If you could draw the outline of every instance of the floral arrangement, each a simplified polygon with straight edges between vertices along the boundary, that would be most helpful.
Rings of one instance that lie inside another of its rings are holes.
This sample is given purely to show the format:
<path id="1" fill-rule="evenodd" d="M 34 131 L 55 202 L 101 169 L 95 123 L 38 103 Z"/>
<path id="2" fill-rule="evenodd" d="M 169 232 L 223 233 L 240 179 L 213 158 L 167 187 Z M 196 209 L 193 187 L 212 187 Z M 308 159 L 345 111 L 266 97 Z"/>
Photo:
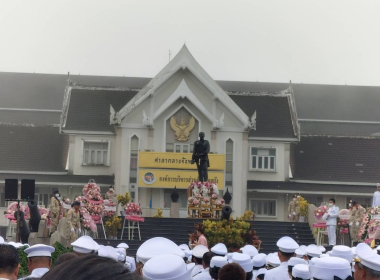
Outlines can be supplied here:
<path id="1" fill-rule="evenodd" d="M 361 240 L 365 240 L 368 232 L 367 229 L 369 221 L 369 216 L 366 212 L 366 214 L 364 214 L 360 229 L 358 233 L 358 238 Z"/>
<path id="2" fill-rule="evenodd" d="M 207 188 L 205 189 L 212 190 L 214 195 L 219 193 L 219 190 L 216 184 L 209 182 L 203 182 L 195 181 L 191 183 L 190 184 L 187 189 L 187 194 L 191 193 L 191 192 L 193 188 L 198 188 L 196 189 L 200 190 L 203 188 Z"/>
<path id="3" fill-rule="evenodd" d="M 296 200 L 298 200 L 298 203 L 300 211 L 300 216 L 302 216 L 306 217 L 307 215 L 309 204 L 303 197 L 300 197 Z"/>
<path id="4" fill-rule="evenodd" d="M 192 201 L 193 206 L 194 205 L 199 205 L 199 200 L 195 199 Z"/>
<path id="5" fill-rule="evenodd" d="M 113 217 L 106 221 L 105 225 L 105 229 L 107 234 L 108 235 L 112 237 L 117 237 L 117 230 L 120 229 L 121 229 L 121 219 L 116 216 L 113 216 Z"/>
<path id="6" fill-rule="evenodd" d="M 67 197 L 63 197 L 63 201 L 62 199 L 63 203 L 64 203 L 68 205 L 71 205 L 71 200 Z"/>
<path id="7" fill-rule="evenodd" d="M 87 201 L 85 196 L 78 196 L 76 197 L 75 197 L 74 201 L 78 201 L 82 204 L 88 203 L 87 202 Z"/>
<path id="8" fill-rule="evenodd" d="M 94 190 L 94 189 L 98 191 L 100 194 L 100 189 L 98 185 L 94 182 L 89 182 L 88 184 L 84 186 L 83 191 L 83 195 L 86 196 L 87 196 L 87 195 L 90 190 Z"/>
<path id="9" fill-rule="evenodd" d="M 104 217 L 111 217 L 115 215 L 115 211 L 109 210 L 105 210 L 103 211 Z M 105 200 L 104 203 L 105 201 L 105 206 L 112 207 L 116 207 L 116 204 L 111 200 Z"/>
<path id="10" fill-rule="evenodd" d="M 86 208 L 92 216 L 93 215 L 100 215 L 104 209 L 104 205 L 102 204 L 98 204 L 88 203 L 86 206 Z"/>
<path id="11" fill-rule="evenodd" d="M 210 198 L 206 197 L 202 200 L 206 203 L 209 203 L 210 202 Z"/>
<path id="12" fill-rule="evenodd" d="M 350 222 L 350 211 L 347 209 L 343 209 L 339 211 L 339 219 L 337 224 L 341 229 L 341 233 L 348 233 L 348 227 Z M 347 230 L 344 229 L 346 229 L 347 227 Z"/>
<path id="13" fill-rule="evenodd" d="M 17 210 L 17 202 L 12 202 L 4 212 L 5 217 L 10 220 L 13 221 L 15 221 L 16 220 L 14 216 L 14 214 Z M 29 207 L 23 203 L 20 203 L 20 211 L 24 212 L 25 218 L 26 219 L 28 219 L 30 214 Z"/>
<path id="14" fill-rule="evenodd" d="M 322 205 L 321 206 L 317 208 L 314 212 L 314 216 L 317 222 L 322 222 L 323 220 L 323 215 L 327 212 L 328 208 L 326 206 Z"/>
<path id="15" fill-rule="evenodd" d="M 94 200 L 99 201 L 103 200 L 102 195 L 101 196 L 100 191 L 94 188 L 95 189 L 92 189 L 88 190 L 86 197 L 91 200 Z"/>
<path id="16" fill-rule="evenodd" d="M 140 215 L 142 212 L 141 208 L 138 204 L 131 202 L 132 203 L 128 203 L 124 209 L 125 213 L 128 215 Z"/>
<path id="17" fill-rule="evenodd" d="M 83 193 L 87 202 L 85 206 L 92 218 L 97 224 L 101 223 L 100 215 L 104 209 L 103 197 L 100 193 L 100 189 L 98 185 L 94 182 L 89 182 L 88 184 L 83 187 Z"/>
<path id="18" fill-rule="evenodd" d="M 117 195 L 117 197 L 118 203 L 122 205 L 122 207 L 125 207 L 130 201 L 130 195 L 127 191 L 125 194 L 126 195 Z"/>
<path id="19" fill-rule="evenodd" d="M 223 198 L 220 199 L 215 201 L 215 203 L 218 207 L 222 207 L 220 206 L 224 205 L 225 202 Z"/>
<path id="20" fill-rule="evenodd" d="M 49 215 L 50 211 L 49 209 L 39 206 L 38 207 L 39 213 L 41 217 L 41 219 L 46 220 Z"/>
<path id="21" fill-rule="evenodd" d="M 339 219 L 338 226 L 343 227 L 348 227 L 349 223 L 349 220 L 347 219 Z"/>
<path id="22" fill-rule="evenodd" d="M 217 199 L 218 197 L 218 195 L 216 194 L 212 194 L 212 199 Z"/>
<path id="23" fill-rule="evenodd" d="M 195 198 L 193 197 L 188 197 L 188 202 L 192 204 L 192 203 Z"/>
<path id="24" fill-rule="evenodd" d="M 371 220 L 368 224 L 368 234 L 369 238 L 375 239 L 379 239 L 380 237 L 380 220 Z"/>
<path id="25" fill-rule="evenodd" d="M 374 206 L 376 207 L 371 207 L 367 209 L 367 213 L 371 215 L 376 215 L 380 214 L 380 207 L 378 206 Z"/>
<path id="26" fill-rule="evenodd" d="M 81 224 L 83 225 L 84 229 L 93 231 L 94 232 L 98 231 L 95 223 L 92 219 L 90 214 L 86 208 L 85 207 L 81 207 L 80 210 L 80 216 Z"/>
<path id="27" fill-rule="evenodd" d="M 200 199 L 202 197 L 201 194 L 197 194 L 196 193 L 195 198 Z"/>
<path id="28" fill-rule="evenodd" d="M 159 208 L 157 208 L 157 213 L 154 215 L 152 216 L 155 218 L 164 218 L 163 213 L 163 211 Z"/>

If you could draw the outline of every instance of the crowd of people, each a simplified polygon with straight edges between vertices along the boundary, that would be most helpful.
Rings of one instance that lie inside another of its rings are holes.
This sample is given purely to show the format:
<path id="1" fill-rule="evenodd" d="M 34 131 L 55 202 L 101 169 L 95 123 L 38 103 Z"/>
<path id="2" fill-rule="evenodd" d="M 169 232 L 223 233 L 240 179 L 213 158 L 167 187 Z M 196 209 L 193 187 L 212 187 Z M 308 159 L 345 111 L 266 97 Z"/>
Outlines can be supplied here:
<path id="1" fill-rule="evenodd" d="M 87 280 L 109 279 L 184 280 L 303 280 L 313 279 L 318 280 L 369 280 L 380 279 L 380 248 L 374 250 L 368 245 L 363 242 L 352 248 L 342 245 L 336 245 L 328 253 L 324 247 L 312 244 L 308 246 L 299 246 L 295 240 L 286 236 L 279 239 L 277 243 L 278 251 L 267 255 L 259 252 L 253 245 L 246 245 L 237 252 L 229 252 L 224 244 L 220 243 L 210 248 L 201 244 L 196 245 L 192 250 L 185 244 L 177 245 L 170 240 L 160 237 L 155 237 L 144 242 L 137 251 L 135 258 L 128 256 L 128 244 L 120 243 L 116 248 L 97 244 L 90 236 L 83 236 L 71 243 L 73 251 L 60 255 L 52 264 L 52 254 L 55 249 L 51 246 L 40 244 L 26 247 L 21 244 L 12 242 L 6 243 L 0 236 L 0 280 L 6 279 L 13 280 L 18 278 L 20 263 L 20 250 L 24 249 L 30 274 L 21 279 L 59 280 L 68 279 Z"/>

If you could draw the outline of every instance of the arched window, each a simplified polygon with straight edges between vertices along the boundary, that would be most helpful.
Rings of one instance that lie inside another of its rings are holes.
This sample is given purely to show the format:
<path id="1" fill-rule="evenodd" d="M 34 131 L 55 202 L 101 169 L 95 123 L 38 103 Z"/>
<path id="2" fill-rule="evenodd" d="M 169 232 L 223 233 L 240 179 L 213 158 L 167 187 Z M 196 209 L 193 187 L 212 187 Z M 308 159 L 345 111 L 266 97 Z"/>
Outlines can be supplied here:
<path id="1" fill-rule="evenodd" d="M 232 139 L 228 139 L 226 142 L 226 152 L 225 150 L 226 158 L 226 168 L 225 185 L 226 189 L 227 187 L 231 187 L 233 186 L 232 181 L 233 183 L 233 168 L 234 148 L 234 143 Z"/>

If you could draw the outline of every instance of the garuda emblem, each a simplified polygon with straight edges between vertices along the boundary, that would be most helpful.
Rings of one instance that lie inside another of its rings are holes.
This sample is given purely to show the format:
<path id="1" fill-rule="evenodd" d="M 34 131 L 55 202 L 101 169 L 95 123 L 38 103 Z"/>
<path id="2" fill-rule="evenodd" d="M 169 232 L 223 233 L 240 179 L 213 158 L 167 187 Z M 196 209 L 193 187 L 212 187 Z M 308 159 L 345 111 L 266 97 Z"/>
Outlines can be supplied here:
<path id="1" fill-rule="evenodd" d="M 180 124 L 178 125 L 175 117 L 173 115 L 170 120 L 170 123 L 171 127 L 175 132 L 175 139 L 178 141 L 187 141 L 189 138 L 190 133 L 193 129 L 195 125 L 195 120 L 193 116 L 190 117 L 189 120 L 188 124 L 186 125 L 184 121 L 184 118 L 182 118 Z"/>

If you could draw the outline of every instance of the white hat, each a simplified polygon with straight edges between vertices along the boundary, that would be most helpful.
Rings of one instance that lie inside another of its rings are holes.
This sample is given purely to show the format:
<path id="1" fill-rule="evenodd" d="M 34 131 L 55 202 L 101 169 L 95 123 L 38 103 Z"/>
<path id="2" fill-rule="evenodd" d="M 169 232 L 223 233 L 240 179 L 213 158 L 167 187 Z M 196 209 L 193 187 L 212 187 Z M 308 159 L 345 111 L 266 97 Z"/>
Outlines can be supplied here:
<path id="1" fill-rule="evenodd" d="M 143 263 L 145 263 L 150 259 L 156 256 L 169 254 L 173 254 L 183 258 L 185 257 L 185 253 L 172 241 L 166 238 L 160 237 L 156 237 L 150 239 L 146 241 L 141 245 L 137 251 L 136 256 L 137 259 Z"/>
<path id="2" fill-rule="evenodd" d="M 118 256 L 115 248 L 114 248 L 110 246 L 100 246 L 100 249 L 98 251 L 98 256 L 114 259 L 114 260 L 118 261 Z"/>
<path id="3" fill-rule="evenodd" d="M 247 254 L 252 258 L 257 255 L 258 255 L 258 251 L 254 246 L 250 245 L 245 245 L 242 249 L 242 253 Z"/>
<path id="4" fill-rule="evenodd" d="M 320 256 L 322 253 L 320 249 L 317 245 L 313 244 L 312 244 L 308 246 L 307 247 L 306 252 L 308 253 L 306 254 L 312 257 L 320 257 Z"/>
<path id="5" fill-rule="evenodd" d="M 219 243 L 217 244 L 211 248 L 211 252 L 212 252 L 217 255 L 220 255 L 225 256 L 228 252 L 227 248 L 223 243 Z"/>
<path id="6" fill-rule="evenodd" d="M 233 256 L 233 255 L 238 254 L 240 254 L 238 252 L 234 252 L 232 253 L 228 253 L 226 256 L 228 261 L 232 260 Z"/>
<path id="7" fill-rule="evenodd" d="M 27 256 L 28 258 L 35 257 L 51 257 L 51 255 L 55 250 L 55 248 L 54 247 L 42 244 L 37 244 L 39 245 L 34 245 L 24 250 L 24 252 L 29 256 Z"/>
<path id="8" fill-rule="evenodd" d="M 375 249 L 378 251 L 380 251 L 380 246 L 379 246 Z"/>
<path id="9" fill-rule="evenodd" d="M 257 255 L 252 258 L 253 263 L 253 267 L 260 268 L 258 267 L 262 267 L 266 265 L 266 260 L 267 256 L 265 254 L 261 253 Z"/>
<path id="10" fill-rule="evenodd" d="M 187 250 L 189 251 L 184 251 L 185 255 L 185 257 L 189 260 L 191 260 L 192 256 L 192 250 Z"/>
<path id="11" fill-rule="evenodd" d="M 324 258 L 316 258 L 314 265 L 310 265 L 309 268 L 313 278 L 316 278 L 322 280 L 334 280 L 334 275 L 342 279 L 346 279 L 347 277 L 352 275 L 350 263 L 346 260 L 341 258 L 333 257 L 326 257 Z"/>
<path id="12" fill-rule="evenodd" d="M 322 254 L 321 253 L 320 258 L 329 257 L 331 255 L 327 254 Z"/>
<path id="13" fill-rule="evenodd" d="M 129 249 L 129 246 L 125 243 L 121 243 L 117 245 L 117 248 L 120 248 Z"/>
<path id="14" fill-rule="evenodd" d="M 305 264 L 298 264 L 296 265 L 295 265 L 292 271 L 292 276 L 296 278 L 305 279 L 303 280 L 308 280 L 312 278 L 311 274 L 309 270 L 309 266 Z"/>
<path id="15" fill-rule="evenodd" d="M 329 254 L 332 257 L 339 257 L 345 259 L 351 263 L 353 259 L 354 256 L 352 252 L 350 247 L 342 245 L 335 245 L 332 250 Z"/>
<path id="16" fill-rule="evenodd" d="M 208 248 L 206 246 L 202 245 L 198 245 L 194 247 L 192 251 L 192 255 L 197 258 L 203 258 L 203 255 L 208 252 L 209 252 Z"/>
<path id="17" fill-rule="evenodd" d="M 210 262 L 210 267 L 212 268 L 216 267 L 220 268 L 229 263 L 228 262 L 228 261 L 226 257 L 216 256 L 214 258 L 213 256 Z"/>
<path id="18" fill-rule="evenodd" d="M 191 280 L 191 272 L 195 265 L 194 263 L 186 265 L 182 258 L 179 256 L 171 254 L 167 254 L 165 255 L 155 256 L 147 261 L 144 266 L 142 272 L 144 279 L 149 280 Z"/>
<path id="19" fill-rule="evenodd" d="M 297 258 L 301 258 L 306 255 L 307 255 L 306 248 L 301 248 L 301 247 L 297 249 L 296 248 L 295 253 Z"/>
<path id="20" fill-rule="evenodd" d="M 76 242 L 71 243 L 72 247 L 75 252 L 87 254 L 93 252 L 91 251 L 96 251 L 100 248 L 98 243 L 93 240 L 90 236 L 82 236 L 75 241 Z"/>
<path id="21" fill-rule="evenodd" d="M 299 258 L 295 257 L 291 257 L 293 258 L 290 258 L 288 262 L 288 266 L 293 266 L 293 267 L 299 264 L 303 264 L 307 265 L 308 263 L 307 264 L 306 260 Z"/>
<path id="22" fill-rule="evenodd" d="M 298 243 L 293 239 L 290 237 L 286 236 L 281 238 L 277 241 L 277 246 L 278 246 L 280 251 L 286 253 L 294 253 L 296 249 L 300 248 L 299 247 Z"/>
<path id="23" fill-rule="evenodd" d="M 267 271 L 267 269 L 265 268 L 260 268 L 257 272 L 257 276 L 264 274 L 265 275 Z"/>
<path id="24" fill-rule="evenodd" d="M 251 272 L 252 272 L 253 268 L 253 263 L 251 258 L 250 255 L 242 253 L 237 253 L 239 254 L 234 254 L 232 257 L 232 262 L 235 263 L 239 264 L 244 270 L 246 273 Z"/>
<path id="25" fill-rule="evenodd" d="M 268 254 L 267 257 L 266 261 L 267 265 L 269 265 L 273 267 L 277 267 L 280 266 L 280 260 L 278 256 L 278 254 L 272 253 Z"/>
<path id="26" fill-rule="evenodd" d="M 356 248 L 357 258 L 363 266 L 365 266 L 371 269 L 379 272 L 380 270 L 380 256 L 371 249 L 368 245 L 364 243 L 359 243 Z"/>
<path id="27" fill-rule="evenodd" d="M 118 255 L 118 260 L 124 262 L 126 257 L 126 253 L 124 248 L 117 248 L 115 249 Z"/>
<path id="28" fill-rule="evenodd" d="M 5 242 L 4 238 L 0 236 L 0 244 L 6 243 Z"/>
<path id="29" fill-rule="evenodd" d="M 326 248 L 323 246 L 318 246 L 318 248 L 322 251 L 320 252 L 325 253 L 326 252 Z"/>
<path id="30" fill-rule="evenodd" d="M 188 245 L 186 244 L 183 244 L 179 245 L 179 248 L 184 251 L 189 251 L 190 249 Z"/>

